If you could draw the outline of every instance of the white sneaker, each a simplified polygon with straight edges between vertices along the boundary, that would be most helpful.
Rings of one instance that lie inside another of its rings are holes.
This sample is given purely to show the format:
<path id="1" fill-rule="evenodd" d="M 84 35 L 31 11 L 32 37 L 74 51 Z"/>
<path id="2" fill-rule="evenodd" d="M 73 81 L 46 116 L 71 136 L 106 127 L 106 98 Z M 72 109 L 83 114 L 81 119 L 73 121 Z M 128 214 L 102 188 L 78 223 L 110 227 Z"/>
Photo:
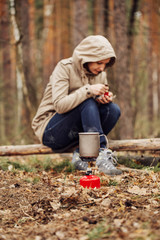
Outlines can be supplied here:
<path id="1" fill-rule="evenodd" d="M 76 170 L 87 170 L 88 166 L 88 163 L 81 160 L 78 152 L 74 151 L 72 159 L 72 163 L 74 166 Z"/>
<path id="2" fill-rule="evenodd" d="M 104 173 L 108 175 L 118 175 L 122 174 L 122 171 L 121 170 L 116 168 L 115 165 L 117 165 L 117 159 L 116 157 L 110 149 L 100 149 L 99 156 L 97 158 L 96 163 L 99 169 L 99 171 Z"/>

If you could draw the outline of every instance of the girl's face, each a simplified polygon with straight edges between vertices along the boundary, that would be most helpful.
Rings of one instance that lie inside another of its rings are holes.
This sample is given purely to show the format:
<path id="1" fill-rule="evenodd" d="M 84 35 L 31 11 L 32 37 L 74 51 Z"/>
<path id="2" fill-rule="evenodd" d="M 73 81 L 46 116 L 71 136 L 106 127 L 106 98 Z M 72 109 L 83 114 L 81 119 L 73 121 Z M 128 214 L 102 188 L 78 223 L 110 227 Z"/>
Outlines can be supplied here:
<path id="1" fill-rule="evenodd" d="M 109 63 L 110 59 L 110 58 L 96 62 L 89 62 L 88 64 L 88 68 L 90 72 L 96 75 L 103 71 L 104 71 L 105 68 L 107 63 Z"/>

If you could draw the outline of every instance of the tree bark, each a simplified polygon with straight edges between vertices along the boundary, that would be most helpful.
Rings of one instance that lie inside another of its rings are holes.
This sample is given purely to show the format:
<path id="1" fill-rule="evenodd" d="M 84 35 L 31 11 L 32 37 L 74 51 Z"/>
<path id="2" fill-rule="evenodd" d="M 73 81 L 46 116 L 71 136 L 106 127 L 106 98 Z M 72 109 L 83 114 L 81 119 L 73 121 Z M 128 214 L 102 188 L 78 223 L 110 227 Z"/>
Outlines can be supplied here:
<path id="1" fill-rule="evenodd" d="M 26 119 L 28 120 L 27 123 L 28 125 L 28 122 L 31 123 L 32 117 L 31 115 L 32 111 L 31 101 L 30 100 L 28 90 L 25 76 L 23 66 L 23 57 L 22 48 L 21 37 L 19 29 L 17 24 L 16 17 L 15 3 L 14 0 L 10 0 L 10 10 L 11 18 L 12 30 L 13 32 L 16 49 L 16 53 L 17 73 L 17 78 L 18 76 L 20 80 L 22 85 L 24 100 L 25 100 L 26 112 Z"/>
<path id="2" fill-rule="evenodd" d="M 49 80 L 49 78 L 53 70 L 55 64 L 56 58 L 56 49 L 54 45 L 54 37 L 56 37 L 55 29 L 54 24 L 55 18 L 54 20 L 53 15 L 56 3 L 54 3 L 54 0 L 45 0 L 44 3 L 43 16 L 44 20 L 43 39 L 43 83 L 44 89 Z"/>
<path id="3" fill-rule="evenodd" d="M 103 35 L 104 33 L 104 0 L 98 0 L 94 1 L 94 20 L 93 24 L 94 30 L 94 34 L 98 34 Z"/>
<path id="4" fill-rule="evenodd" d="M 79 43 L 83 38 L 87 37 L 88 31 L 88 10 L 87 1 L 85 0 L 75 0 L 73 6 L 73 25 L 73 49 L 75 48 L 78 43 L 79 45 Z"/>
<path id="5" fill-rule="evenodd" d="M 34 19 L 33 20 L 34 14 L 34 5 L 33 0 L 14 0 L 15 3 L 16 13 L 15 15 L 18 28 L 20 33 L 21 39 L 22 54 L 23 66 L 23 70 L 26 82 L 26 84 L 28 91 L 29 98 L 32 102 L 32 106 L 36 107 L 37 100 L 35 92 L 36 92 L 36 82 L 35 75 L 36 71 L 35 52 L 35 47 L 34 42 L 35 38 Z"/>
<path id="6" fill-rule="evenodd" d="M 62 58 L 67 58 L 71 56 L 71 44 L 70 40 L 71 32 L 71 25 L 70 27 L 71 19 L 71 0 L 64 0 L 66 1 L 62 1 L 62 27 L 61 25 L 62 30 L 61 34 L 62 42 L 62 46 L 60 46 L 62 50 Z"/>
<path id="7" fill-rule="evenodd" d="M 132 113 L 131 104 L 131 91 L 130 87 L 129 68 L 129 60 L 128 41 L 127 31 L 126 16 L 126 5 L 125 0 L 115 0 L 114 3 L 114 24 L 115 30 L 116 48 L 117 60 L 115 72 L 117 91 L 118 89 L 118 98 L 119 102 L 118 102 L 121 109 L 121 117 L 119 123 L 119 139 L 123 139 L 127 138 L 128 139 L 133 137 Z"/>
<path id="8" fill-rule="evenodd" d="M 16 116 L 15 112 L 16 108 L 16 101 L 15 97 L 16 85 L 15 78 L 12 78 L 12 69 L 11 52 L 10 29 L 9 14 L 8 1 L 1 1 L 0 6 L 0 50 L 1 60 L 2 62 L 0 68 L 1 68 L 1 72 L 0 79 L 1 77 L 0 88 L 1 88 L 0 99 L 1 104 L 0 109 L 0 123 L 5 125 L 0 127 L 0 136 L 2 136 L 4 141 L 8 138 L 9 141 L 11 141 L 15 134 L 15 129 L 14 127 L 16 120 L 15 121 Z"/>
<path id="9" fill-rule="evenodd" d="M 149 75 L 150 77 L 148 83 L 148 107 L 149 105 L 148 112 L 149 120 L 154 124 L 158 117 L 159 103 L 158 90 L 159 85 L 158 84 L 158 73 L 159 57 L 158 59 L 159 53 L 159 33 L 160 35 L 159 26 L 159 21 L 157 9 L 158 9 L 159 5 L 158 1 L 150 1 L 148 2 L 149 22 L 149 36 L 150 40 L 149 42 L 150 48 L 149 46 L 150 51 L 149 68 Z M 152 127 L 151 132 L 153 129 L 153 125 Z"/>

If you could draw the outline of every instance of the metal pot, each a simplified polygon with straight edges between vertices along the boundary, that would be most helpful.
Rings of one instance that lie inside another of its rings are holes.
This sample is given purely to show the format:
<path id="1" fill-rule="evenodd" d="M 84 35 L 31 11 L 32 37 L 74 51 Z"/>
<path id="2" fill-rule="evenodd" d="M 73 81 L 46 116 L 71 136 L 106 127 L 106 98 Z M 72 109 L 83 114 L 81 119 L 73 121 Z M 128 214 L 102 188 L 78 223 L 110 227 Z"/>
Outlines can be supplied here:
<path id="1" fill-rule="evenodd" d="M 82 132 L 84 133 L 79 133 L 79 149 L 80 157 L 93 158 L 98 157 L 99 154 L 100 142 L 99 132 Z"/>

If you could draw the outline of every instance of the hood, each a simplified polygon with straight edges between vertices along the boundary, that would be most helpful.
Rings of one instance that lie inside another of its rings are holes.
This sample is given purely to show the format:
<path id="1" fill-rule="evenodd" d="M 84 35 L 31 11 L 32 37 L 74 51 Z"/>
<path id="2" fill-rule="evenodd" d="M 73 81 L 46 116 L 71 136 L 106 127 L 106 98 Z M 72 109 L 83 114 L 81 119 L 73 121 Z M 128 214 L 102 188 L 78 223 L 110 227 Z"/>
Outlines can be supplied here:
<path id="1" fill-rule="evenodd" d="M 111 61 L 106 65 L 108 66 L 112 66 L 115 62 L 116 56 L 114 51 L 109 41 L 104 37 L 100 35 L 91 35 L 82 40 L 79 45 L 75 48 L 72 57 L 73 57 L 73 61 L 78 69 L 81 70 L 83 69 L 83 65 L 88 62 L 95 62 L 103 60 L 109 58 L 111 58 Z"/>

